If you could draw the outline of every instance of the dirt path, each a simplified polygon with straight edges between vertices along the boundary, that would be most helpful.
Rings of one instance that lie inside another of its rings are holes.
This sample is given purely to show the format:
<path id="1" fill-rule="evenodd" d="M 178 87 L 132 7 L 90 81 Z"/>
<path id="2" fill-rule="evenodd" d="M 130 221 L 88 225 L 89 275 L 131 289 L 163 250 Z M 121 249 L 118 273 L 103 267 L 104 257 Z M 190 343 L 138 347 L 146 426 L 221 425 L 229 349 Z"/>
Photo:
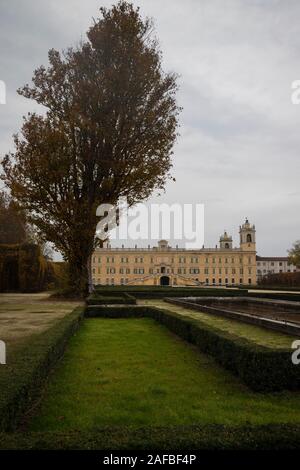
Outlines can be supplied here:
<path id="1" fill-rule="evenodd" d="M 36 294 L 0 294 L 0 339 L 11 345 L 15 345 L 26 340 L 32 335 L 44 331 L 55 323 L 56 320 L 62 318 L 81 303 L 75 302 L 54 301 L 49 299 L 49 293 L 38 293 Z"/>

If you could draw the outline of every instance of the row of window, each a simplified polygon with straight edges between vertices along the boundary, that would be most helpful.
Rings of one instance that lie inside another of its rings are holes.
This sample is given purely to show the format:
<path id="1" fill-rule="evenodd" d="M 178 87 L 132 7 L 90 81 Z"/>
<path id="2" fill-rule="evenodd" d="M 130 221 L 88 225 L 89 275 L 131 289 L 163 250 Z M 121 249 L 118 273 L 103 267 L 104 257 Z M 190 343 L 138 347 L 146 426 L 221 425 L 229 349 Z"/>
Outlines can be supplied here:
<path id="1" fill-rule="evenodd" d="M 218 262 L 220 264 L 224 263 L 226 264 L 230 263 L 235 264 L 239 260 L 236 258 L 211 258 L 207 257 L 205 260 L 205 265 L 210 263 L 215 264 Z M 119 262 L 122 264 L 128 264 L 133 261 L 135 264 L 141 263 L 140 264 L 145 262 L 144 257 L 134 257 L 134 261 L 127 257 L 120 257 Z M 190 263 L 195 264 L 199 264 L 200 260 L 198 257 L 190 257 Z M 180 264 L 184 264 L 188 261 L 186 257 L 178 257 L 177 259 Z M 99 257 L 93 256 L 93 263 L 96 264 L 96 263 L 100 264 L 103 260 Z M 106 257 L 106 263 L 115 263 L 116 259 L 115 257 Z M 173 258 L 168 258 L 166 262 L 174 263 L 176 260 Z M 248 264 L 252 264 L 253 258 L 248 256 Z M 150 263 L 152 264 L 157 261 L 150 257 Z M 243 264 L 243 259 L 241 256 L 238 263 Z"/>
<path id="2" fill-rule="evenodd" d="M 269 263 L 266 262 L 257 262 L 257 266 L 265 266 Z M 284 264 L 283 262 L 279 262 L 278 264 L 281 268 Z M 274 265 L 275 267 L 275 262 L 270 262 L 269 264 L 273 267 Z M 287 262 L 288 267 L 291 264 Z"/>
<path id="3" fill-rule="evenodd" d="M 205 280 L 206 285 L 217 285 L 215 284 L 224 285 L 232 285 L 243 284 L 243 281 L 244 282 L 242 278 L 239 279 L 239 282 L 234 278 L 231 279 L 231 283 L 228 278 L 223 279 L 219 277 L 218 281 L 214 278 L 213 278 L 211 284 L 207 278 L 206 281 Z M 114 278 L 106 278 L 105 280 L 105 284 L 108 285 L 113 285 L 117 284 Z M 122 278 L 121 277 L 120 282 L 121 285 L 126 284 L 130 281 L 129 280 L 128 278 Z M 94 285 L 99 284 L 101 284 L 101 278 L 97 279 L 93 278 L 93 283 Z M 177 285 L 177 280 L 175 277 L 173 280 L 173 285 Z M 249 286 L 252 282 L 251 278 L 248 279 Z"/>
<path id="4" fill-rule="evenodd" d="M 132 270 L 129 268 L 125 268 L 121 267 L 123 268 L 119 268 L 119 274 L 145 274 L 145 268 L 133 268 Z M 230 268 L 204 268 L 204 274 L 219 274 L 229 274 Z M 163 273 L 170 274 L 174 274 L 175 270 L 172 268 L 168 268 L 162 267 L 157 269 L 149 268 L 149 274 L 154 274 L 158 273 L 165 274 Z M 194 275 L 200 274 L 200 268 L 177 268 L 177 274 L 186 274 L 188 273 Z M 106 270 L 106 274 L 117 274 L 117 269 L 113 267 L 107 267 Z M 93 268 L 92 273 L 95 274 L 101 274 L 101 267 Z M 235 275 L 237 272 L 237 268 L 231 268 L 231 274 Z M 242 274 L 244 273 L 244 269 L 239 267 L 239 273 Z M 248 273 L 250 276 L 252 272 L 252 268 L 248 268 Z"/>
<path id="5" fill-rule="evenodd" d="M 262 269 L 264 270 L 258 269 L 257 272 L 259 274 L 274 274 L 275 272 L 275 270 L 270 270 Z M 295 268 L 294 270 L 288 269 L 286 272 L 289 272 L 287 273 L 293 272 L 297 272 L 297 271 Z M 280 271 L 279 269 L 279 273 L 281 273 L 285 272 L 281 269 Z"/>

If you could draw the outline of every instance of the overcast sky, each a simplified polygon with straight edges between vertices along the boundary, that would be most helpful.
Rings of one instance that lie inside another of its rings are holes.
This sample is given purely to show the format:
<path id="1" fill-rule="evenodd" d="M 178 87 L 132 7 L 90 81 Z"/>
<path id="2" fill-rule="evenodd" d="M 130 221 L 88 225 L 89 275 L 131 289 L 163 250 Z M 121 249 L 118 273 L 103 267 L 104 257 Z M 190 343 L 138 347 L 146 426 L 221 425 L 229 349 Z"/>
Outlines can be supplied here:
<path id="1" fill-rule="evenodd" d="M 153 17 L 163 53 L 165 70 L 180 73 L 179 103 L 184 109 L 181 116 L 181 135 L 175 148 L 173 173 L 177 183 L 169 183 L 165 194 L 157 202 L 205 203 L 205 246 L 214 246 L 223 230 L 227 229 L 238 244 L 238 226 L 246 216 L 256 224 L 258 255 L 283 255 L 294 241 L 300 238 L 300 106 L 291 104 L 291 83 L 300 77 L 300 0 L 139 0 L 132 3 L 141 6 L 141 14 Z M 34 103 L 17 95 L 16 89 L 31 80 L 33 69 L 42 64 L 47 64 L 47 52 L 52 47 L 61 50 L 83 39 L 93 17 L 97 17 L 100 5 L 110 6 L 111 2 L 103 0 L 0 0 L 0 80 L 5 80 L 7 87 L 7 105 L 0 105 L 0 156 L 13 149 L 12 134 L 20 129 L 22 115 L 35 108 Z"/>

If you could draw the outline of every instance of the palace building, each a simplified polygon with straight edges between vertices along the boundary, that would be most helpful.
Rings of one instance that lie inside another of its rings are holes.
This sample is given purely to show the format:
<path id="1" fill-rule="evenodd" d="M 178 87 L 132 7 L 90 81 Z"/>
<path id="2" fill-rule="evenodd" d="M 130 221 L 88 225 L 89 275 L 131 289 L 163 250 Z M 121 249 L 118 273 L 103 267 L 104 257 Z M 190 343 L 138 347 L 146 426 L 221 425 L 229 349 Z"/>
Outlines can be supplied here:
<path id="1" fill-rule="evenodd" d="M 168 285 L 176 286 L 223 285 L 245 285 L 256 284 L 256 234 L 255 227 L 246 219 L 245 223 L 239 228 L 240 240 L 239 247 L 233 247 L 232 237 L 225 232 L 220 238 L 219 245 L 214 248 L 185 249 L 177 246 L 172 248 L 166 240 L 159 241 L 157 247 L 139 248 L 115 248 L 108 244 L 104 247 L 96 249 L 92 258 L 92 273 L 94 285 Z"/>

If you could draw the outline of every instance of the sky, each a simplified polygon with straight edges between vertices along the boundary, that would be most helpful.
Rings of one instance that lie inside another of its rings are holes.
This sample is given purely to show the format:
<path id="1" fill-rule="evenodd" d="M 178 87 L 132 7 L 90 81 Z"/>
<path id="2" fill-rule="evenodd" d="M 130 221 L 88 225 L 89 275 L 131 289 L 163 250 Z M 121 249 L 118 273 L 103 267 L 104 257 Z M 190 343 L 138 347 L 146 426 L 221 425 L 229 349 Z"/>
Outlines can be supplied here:
<path id="1" fill-rule="evenodd" d="M 205 245 L 214 247 L 225 228 L 233 237 L 234 245 L 238 244 L 238 228 L 247 216 L 256 226 L 258 254 L 262 256 L 285 256 L 294 241 L 300 238 L 300 105 L 291 104 L 292 82 L 300 79 L 300 2 L 296 0 L 157 0 L 141 0 L 132 2 L 141 9 L 141 15 L 153 17 L 163 56 L 164 71 L 174 71 L 179 74 L 178 104 L 183 107 L 180 119 L 180 135 L 174 149 L 173 172 L 176 182 L 168 182 L 165 193 L 159 197 L 153 196 L 149 202 L 174 204 L 178 203 L 205 204 Z M 100 6 L 110 6 L 112 2 L 104 0 L 0 0 L 0 79 L 6 83 L 7 90 L 6 105 L 0 104 L 0 159 L 13 148 L 12 135 L 20 130 L 23 114 L 39 109 L 34 103 L 16 94 L 17 88 L 30 82 L 34 68 L 47 63 L 47 53 L 50 48 L 62 50 L 83 40 L 93 18 L 98 18 Z"/>

